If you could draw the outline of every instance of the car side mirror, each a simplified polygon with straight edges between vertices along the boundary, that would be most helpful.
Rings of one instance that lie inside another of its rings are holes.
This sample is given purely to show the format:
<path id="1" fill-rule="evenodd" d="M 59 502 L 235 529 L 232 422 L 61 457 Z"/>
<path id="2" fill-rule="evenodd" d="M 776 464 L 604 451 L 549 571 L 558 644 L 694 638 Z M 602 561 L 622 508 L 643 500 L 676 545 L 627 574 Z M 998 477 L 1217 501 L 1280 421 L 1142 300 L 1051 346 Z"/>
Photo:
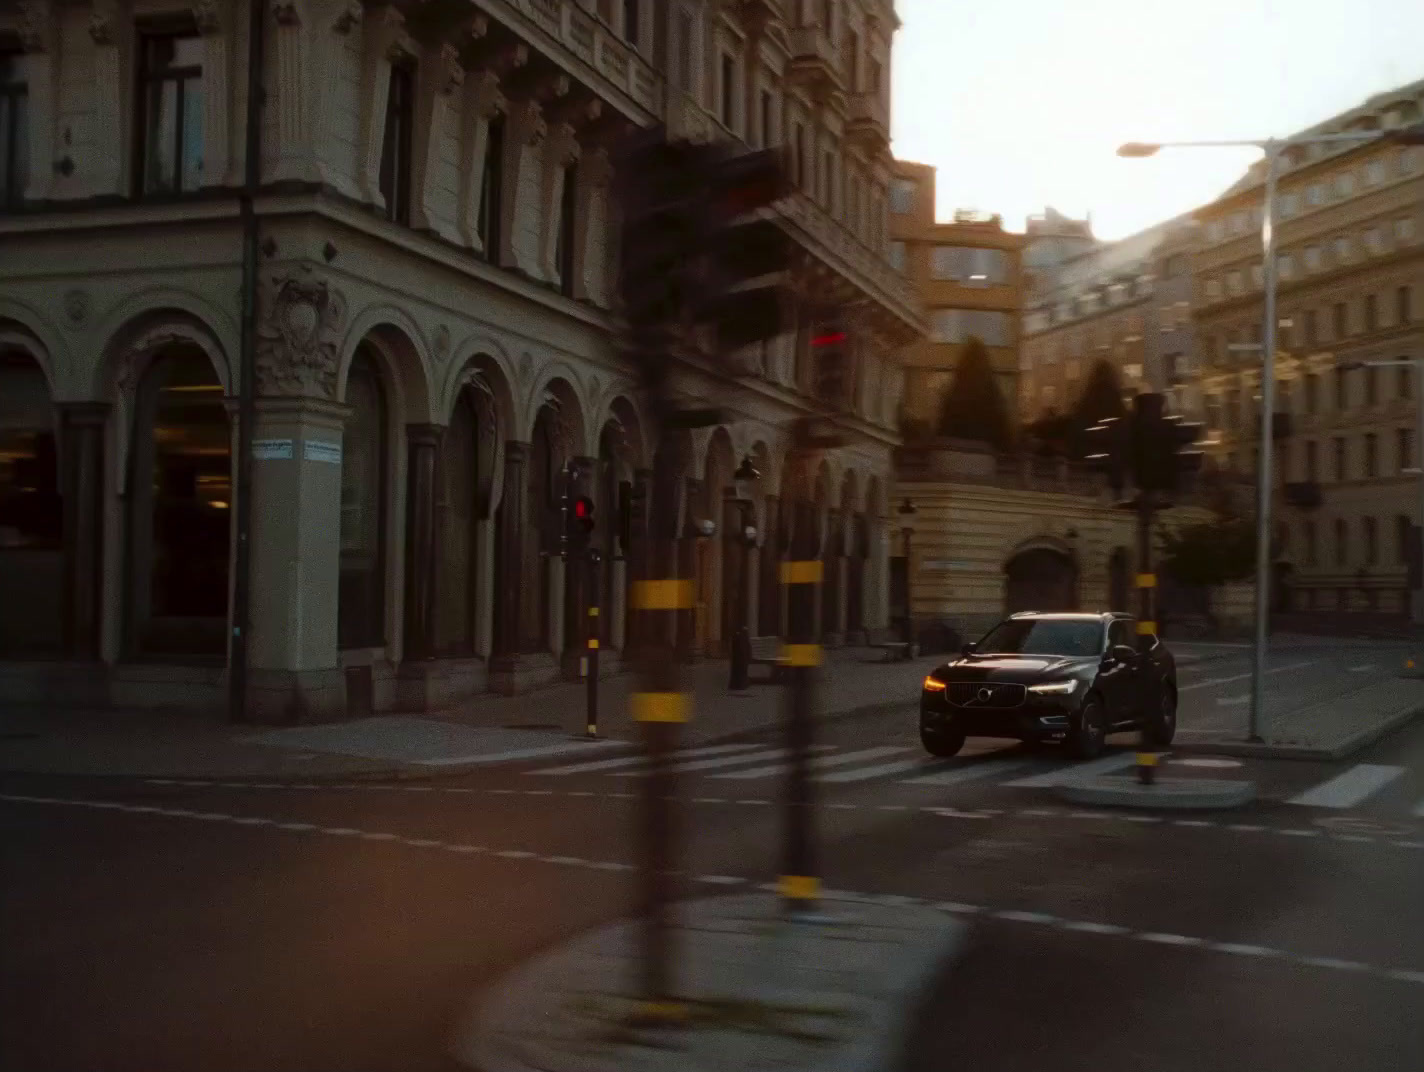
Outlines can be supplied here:
<path id="1" fill-rule="evenodd" d="M 1130 645 L 1116 644 L 1109 649 L 1108 655 L 1113 661 L 1120 662 L 1129 662 L 1136 658 L 1138 653 L 1136 648 Z"/>
<path id="2" fill-rule="evenodd" d="M 961 653 L 966 656 L 975 654 L 977 649 L 977 644 L 973 642 L 964 643 L 961 649 Z"/>

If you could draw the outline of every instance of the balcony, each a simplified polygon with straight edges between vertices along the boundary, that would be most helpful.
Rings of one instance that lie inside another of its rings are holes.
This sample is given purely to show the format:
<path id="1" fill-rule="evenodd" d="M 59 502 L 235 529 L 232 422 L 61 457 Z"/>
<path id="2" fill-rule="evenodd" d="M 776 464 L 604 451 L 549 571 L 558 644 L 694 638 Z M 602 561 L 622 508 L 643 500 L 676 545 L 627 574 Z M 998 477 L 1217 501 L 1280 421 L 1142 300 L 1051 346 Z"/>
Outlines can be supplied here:
<path id="1" fill-rule="evenodd" d="M 844 92 L 845 86 L 841 54 L 818 26 L 796 28 L 790 34 L 791 57 L 786 76 L 794 83 L 819 92 Z"/>
<path id="2" fill-rule="evenodd" d="M 873 157 L 889 151 L 889 117 L 888 108 L 879 94 L 863 92 L 855 94 L 851 99 L 846 134 L 851 142 Z"/>

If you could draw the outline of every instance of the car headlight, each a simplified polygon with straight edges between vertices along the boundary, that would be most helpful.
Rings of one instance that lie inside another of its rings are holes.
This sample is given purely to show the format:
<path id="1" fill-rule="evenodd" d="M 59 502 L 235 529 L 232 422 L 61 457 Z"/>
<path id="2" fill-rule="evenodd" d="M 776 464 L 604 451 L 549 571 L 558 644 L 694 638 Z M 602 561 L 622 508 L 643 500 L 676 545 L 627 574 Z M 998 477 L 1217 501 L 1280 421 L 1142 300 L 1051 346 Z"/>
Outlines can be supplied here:
<path id="1" fill-rule="evenodd" d="M 924 680 L 923 687 L 925 691 L 944 691 L 946 688 L 946 683 L 932 677 L 927 676 Z"/>
<path id="2" fill-rule="evenodd" d="M 1069 695 L 1078 690 L 1080 684 L 1076 679 L 1029 686 L 1028 691 L 1041 695 Z"/>

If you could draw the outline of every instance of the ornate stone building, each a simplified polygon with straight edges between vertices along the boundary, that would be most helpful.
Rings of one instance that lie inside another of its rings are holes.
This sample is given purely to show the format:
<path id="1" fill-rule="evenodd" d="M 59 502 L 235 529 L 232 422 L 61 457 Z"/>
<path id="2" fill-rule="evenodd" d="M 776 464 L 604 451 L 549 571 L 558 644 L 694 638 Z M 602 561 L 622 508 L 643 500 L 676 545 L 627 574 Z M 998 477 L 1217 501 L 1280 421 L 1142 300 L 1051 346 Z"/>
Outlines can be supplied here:
<path id="1" fill-rule="evenodd" d="M 1281 441 L 1277 462 L 1280 534 L 1297 610 L 1406 613 L 1405 531 L 1417 512 L 1418 457 L 1414 368 L 1344 368 L 1367 361 L 1424 360 L 1424 147 L 1373 143 L 1299 146 L 1287 155 L 1278 188 L 1278 413 L 1290 413 L 1290 435 Z M 1260 350 L 1229 348 L 1261 345 L 1264 323 L 1260 230 L 1265 169 L 1258 164 L 1218 200 L 1198 211 L 1203 233 L 1195 258 L 1195 323 L 1203 358 L 1201 382 L 1212 452 L 1220 465 L 1248 476 L 1255 473 L 1259 435 Z M 1388 130 L 1416 122 L 1424 115 L 1423 80 L 1382 94 L 1305 132 Z"/>
<path id="2" fill-rule="evenodd" d="M 682 626 L 699 649 L 717 652 L 742 614 L 756 634 L 777 633 L 782 611 L 776 568 L 793 512 L 814 519 L 828 567 L 820 619 L 829 643 L 886 625 L 886 505 L 902 380 L 897 353 L 925 332 L 914 296 L 887 259 L 889 65 L 896 18 L 891 0 L 667 0 L 474 0 L 470 3 L 267 0 L 254 447 L 250 659 L 255 713 L 273 721 L 438 706 L 491 688 L 508 691 L 571 672 L 587 599 L 586 577 L 558 557 L 559 499 L 567 480 L 598 498 L 606 648 L 623 646 L 626 600 L 617 508 L 647 476 L 654 450 L 635 382 L 613 348 L 610 146 L 626 130 L 662 121 L 674 132 L 788 146 L 799 189 L 776 213 L 803 250 L 798 330 L 749 355 L 739 377 L 681 359 L 673 380 L 690 404 L 721 405 L 728 421 L 666 444 L 685 465 L 683 570 L 697 581 L 698 612 Z M 0 698 L 197 707 L 221 705 L 232 629 L 237 371 L 242 358 L 240 185 L 244 170 L 247 6 L 239 0 L 0 0 L 0 102 L 8 119 L 0 170 Z M 808 336 L 828 303 L 850 310 L 856 375 L 834 418 L 849 442 L 801 473 L 787 467 L 785 429 L 792 418 L 825 409 L 811 394 Z M 733 542 L 734 495 L 753 501 L 762 538 L 751 552 Z M 737 487 L 732 473 L 749 457 L 760 477 Z"/>

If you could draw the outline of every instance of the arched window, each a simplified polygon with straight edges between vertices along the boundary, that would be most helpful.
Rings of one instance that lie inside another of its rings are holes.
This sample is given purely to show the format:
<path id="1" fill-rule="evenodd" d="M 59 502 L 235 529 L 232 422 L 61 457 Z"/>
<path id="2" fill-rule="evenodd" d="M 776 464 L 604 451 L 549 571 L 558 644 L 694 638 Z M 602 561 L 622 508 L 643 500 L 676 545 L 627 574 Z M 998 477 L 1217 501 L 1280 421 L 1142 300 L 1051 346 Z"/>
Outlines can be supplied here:
<path id="1" fill-rule="evenodd" d="M 129 488 L 129 648 L 137 656 L 221 656 L 226 652 L 229 581 L 231 478 L 230 433 L 223 392 L 206 355 L 196 348 L 182 347 L 153 358 L 137 390 Z"/>
<path id="2" fill-rule="evenodd" d="M 338 642 L 342 649 L 382 646 L 385 642 L 385 511 L 388 483 L 388 422 L 386 398 L 375 356 L 362 346 L 353 359 L 347 382 L 346 403 L 350 410 L 345 429 L 342 460 Z"/>
<path id="3" fill-rule="evenodd" d="M 28 354 L 17 351 L 0 354 L 0 594 L 0 657 L 51 654 L 62 644 L 63 566 L 62 537 L 62 503 L 59 489 L 54 414 L 45 374 Z"/>
<path id="4" fill-rule="evenodd" d="M 475 565 L 475 511 L 477 474 L 478 416 L 470 388 L 466 388 L 457 400 L 444 439 L 439 488 L 440 544 L 436 639 L 437 651 L 443 655 L 472 655 L 475 650 L 477 594 L 477 575 Z"/>

